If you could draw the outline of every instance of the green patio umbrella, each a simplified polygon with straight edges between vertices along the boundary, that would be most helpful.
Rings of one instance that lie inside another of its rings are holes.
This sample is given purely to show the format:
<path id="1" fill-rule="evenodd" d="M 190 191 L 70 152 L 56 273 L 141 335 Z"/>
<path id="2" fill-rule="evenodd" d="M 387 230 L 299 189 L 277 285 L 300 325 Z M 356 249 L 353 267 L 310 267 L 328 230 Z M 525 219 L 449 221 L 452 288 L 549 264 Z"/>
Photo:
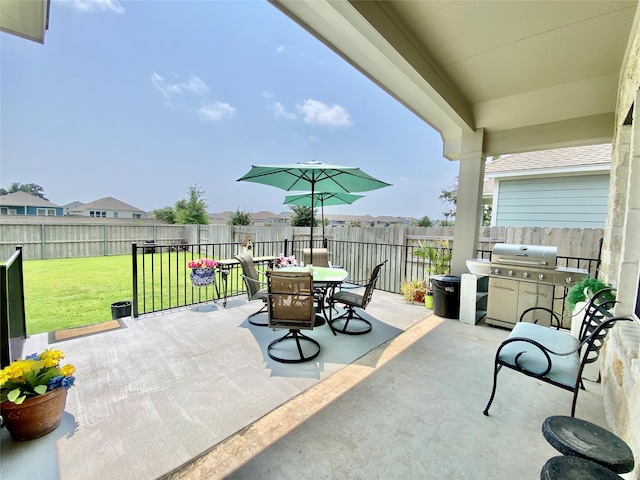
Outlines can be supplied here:
<path id="1" fill-rule="evenodd" d="M 313 195 L 310 191 L 304 193 L 286 195 L 283 204 L 307 206 L 307 207 L 316 208 L 319 204 L 321 208 L 322 221 L 323 243 L 325 238 L 324 225 L 324 212 L 323 210 L 325 205 L 329 206 L 334 205 L 351 204 L 364 196 L 347 193 L 337 192 L 316 192 Z M 313 197 L 313 205 L 311 200 Z"/>
<path id="2" fill-rule="evenodd" d="M 254 165 L 248 173 L 241 177 L 237 181 L 247 181 L 274 186 L 287 191 L 310 191 L 312 196 L 316 192 L 339 192 L 348 193 L 370 191 L 391 185 L 369 175 L 355 167 L 332 165 L 314 161 L 291 164 L 273 165 Z M 313 261 L 313 210 L 312 208 L 311 243 L 311 261 Z"/>

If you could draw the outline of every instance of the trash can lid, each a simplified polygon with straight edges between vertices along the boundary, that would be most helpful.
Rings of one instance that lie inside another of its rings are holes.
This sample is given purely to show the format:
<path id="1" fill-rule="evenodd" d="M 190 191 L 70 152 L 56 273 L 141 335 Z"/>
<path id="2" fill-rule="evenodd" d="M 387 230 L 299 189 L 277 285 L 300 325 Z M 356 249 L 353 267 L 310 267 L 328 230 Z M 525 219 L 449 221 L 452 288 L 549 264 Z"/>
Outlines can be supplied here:
<path id="1" fill-rule="evenodd" d="M 434 280 L 442 282 L 456 283 L 460 283 L 461 281 L 461 277 L 448 275 L 435 275 L 437 276 L 432 276 L 431 279 Z"/>

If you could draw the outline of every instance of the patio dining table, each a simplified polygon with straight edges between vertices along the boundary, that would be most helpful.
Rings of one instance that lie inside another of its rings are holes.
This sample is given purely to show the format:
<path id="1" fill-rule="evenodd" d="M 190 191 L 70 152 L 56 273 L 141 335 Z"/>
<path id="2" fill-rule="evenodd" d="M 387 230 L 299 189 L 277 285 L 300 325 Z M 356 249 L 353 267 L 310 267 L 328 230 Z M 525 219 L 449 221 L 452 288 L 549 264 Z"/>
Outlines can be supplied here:
<path id="1" fill-rule="evenodd" d="M 293 267 L 282 267 L 282 271 L 292 271 L 307 272 L 311 267 L 313 274 L 313 287 L 315 292 L 319 294 L 317 312 L 321 312 L 321 315 L 316 314 L 316 319 L 315 326 L 319 326 L 324 324 L 327 318 L 325 307 L 325 301 L 327 294 L 348 279 L 349 273 L 345 270 L 341 268 L 329 267 L 303 266 L 297 266 Z"/>

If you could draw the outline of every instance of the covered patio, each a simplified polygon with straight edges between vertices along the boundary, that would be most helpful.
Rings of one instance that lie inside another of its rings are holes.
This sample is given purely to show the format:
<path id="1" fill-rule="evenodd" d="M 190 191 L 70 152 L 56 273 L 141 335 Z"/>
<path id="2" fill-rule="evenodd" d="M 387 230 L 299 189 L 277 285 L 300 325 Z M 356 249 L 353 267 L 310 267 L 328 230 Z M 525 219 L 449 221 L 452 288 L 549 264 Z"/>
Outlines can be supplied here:
<path id="1" fill-rule="evenodd" d="M 50 344 L 66 352 L 67 360 L 78 366 L 77 385 L 70 390 L 62 425 L 47 436 L 27 442 L 13 442 L 4 428 L 1 433 L 2 464 L 0 472 L 3 479 L 172 478 L 537 478 L 545 461 L 558 453 L 541 436 L 541 425 L 546 416 L 569 413 L 572 394 L 512 372 L 502 373 L 490 418 L 481 414 L 491 389 L 492 363 L 496 348 L 509 332 L 481 324 L 475 326 L 435 316 L 420 305 L 407 304 L 400 295 L 377 291 L 365 313 L 374 325 L 371 333 L 361 336 L 332 335 L 325 324 L 310 333 L 323 347 L 316 361 L 295 365 L 278 364 L 265 355 L 268 342 L 282 333 L 248 324 L 246 318 L 256 307 L 240 297 L 230 300 L 227 308 L 213 304 L 124 319 L 125 328 Z M 579 394 L 577 415 L 607 428 L 599 384 L 587 381 L 587 391 Z M 29 337 L 25 352 L 40 350 L 50 342 L 48 334 Z"/>

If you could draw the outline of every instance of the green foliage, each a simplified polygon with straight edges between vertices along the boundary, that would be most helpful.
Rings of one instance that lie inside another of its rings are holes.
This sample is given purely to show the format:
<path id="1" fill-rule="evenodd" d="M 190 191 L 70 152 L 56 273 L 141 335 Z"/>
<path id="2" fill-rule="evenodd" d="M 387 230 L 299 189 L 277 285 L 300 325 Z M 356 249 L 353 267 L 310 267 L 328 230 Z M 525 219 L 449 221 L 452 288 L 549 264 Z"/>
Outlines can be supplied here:
<path id="1" fill-rule="evenodd" d="M 0 188 L 0 196 L 21 191 L 29 194 L 34 196 L 48 201 L 48 198 L 44 195 L 44 191 L 43 187 L 33 183 L 26 184 L 22 184 L 13 182 L 8 189 Z"/>
<path id="2" fill-rule="evenodd" d="M 185 199 L 177 201 L 175 206 L 176 216 L 176 223 L 181 224 L 208 224 L 209 222 L 206 210 L 207 205 L 204 201 L 204 191 L 192 185 L 188 190 L 189 196 L 188 200 Z"/>
<path id="3" fill-rule="evenodd" d="M 441 194 L 438 197 L 441 203 L 445 204 L 449 204 L 453 205 L 454 209 L 449 211 L 455 217 L 455 208 L 457 204 L 458 177 L 456 176 L 453 184 L 441 190 Z"/>
<path id="4" fill-rule="evenodd" d="M 491 224 L 492 210 L 492 205 L 488 204 L 484 204 L 483 207 L 483 226 L 490 226 Z"/>
<path id="5" fill-rule="evenodd" d="M 412 252 L 414 256 L 429 260 L 429 265 L 428 269 L 431 275 L 441 275 L 449 272 L 452 255 L 448 240 L 438 240 L 434 245 L 421 239 L 418 243 L 418 248 Z"/>
<path id="6" fill-rule="evenodd" d="M 251 215 L 247 212 L 242 211 L 238 208 L 231 216 L 229 223 L 229 225 L 233 225 L 246 226 L 251 225 Z"/>
<path id="7" fill-rule="evenodd" d="M 362 227 L 361 221 L 359 220 L 352 220 L 349 225 L 351 227 Z"/>
<path id="8" fill-rule="evenodd" d="M 291 217 L 291 226 L 311 227 L 312 210 L 311 207 L 295 205 L 291 205 L 290 207 L 295 214 Z M 314 214 L 314 226 L 318 226 L 318 221 Z"/>
<path id="9" fill-rule="evenodd" d="M 429 227 L 433 226 L 433 222 L 430 218 L 430 217 L 426 215 L 416 222 L 416 226 L 423 227 Z"/>
<path id="10" fill-rule="evenodd" d="M 425 296 L 429 291 L 428 282 L 425 280 L 408 280 L 402 282 L 401 287 L 401 292 L 407 302 L 423 302 Z"/>
<path id="11" fill-rule="evenodd" d="M 153 214 L 155 218 L 166 221 L 170 224 L 176 224 L 176 214 L 175 210 L 171 207 L 168 206 L 161 209 L 153 210 Z"/>
<path id="12" fill-rule="evenodd" d="M 583 302 L 587 300 L 584 290 L 587 289 L 594 293 L 605 288 L 609 288 L 612 286 L 605 283 L 598 279 L 591 277 L 589 277 L 573 285 L 568 292 L 566 298 L 566 302 L 569 309 L 572 310 L 578 302 Z M 603 293 L 603 299 L 613 301 L 616 297 L 612 292 Z"/>
<path id="13" fill-rule="evenodd" d="M 111 320 L 111 303 L 132 299 L 131 255 L 36 260 L 27 260 L 23 262 L 24 276 L 25 310 L 27 327 L 27 334 L 31 335 L 97 323 Z M 140 269 L 144 257 L 146 272 L 155 271 L 153 284 L 150 278 L 143 279 L 139 273 L 139 304 L 146 302 L 148 306 L 155 302 L 155 308 L 168 308 L 210 300 L 212 296 L 203 289 L 192 289 L 187 266 L 188 262 L 195 259 L 194 252 L 175 252 L 170 255 L 138 254 L 138 265 Z M 244 283 L 239 273 L 234 268 L 228 278 L 229 288 L 240 292 L 245 292 Z M 165 292 L 160 301 L 159 292 Z M 219 286 L 220 274 L 216 273 Z"/>

